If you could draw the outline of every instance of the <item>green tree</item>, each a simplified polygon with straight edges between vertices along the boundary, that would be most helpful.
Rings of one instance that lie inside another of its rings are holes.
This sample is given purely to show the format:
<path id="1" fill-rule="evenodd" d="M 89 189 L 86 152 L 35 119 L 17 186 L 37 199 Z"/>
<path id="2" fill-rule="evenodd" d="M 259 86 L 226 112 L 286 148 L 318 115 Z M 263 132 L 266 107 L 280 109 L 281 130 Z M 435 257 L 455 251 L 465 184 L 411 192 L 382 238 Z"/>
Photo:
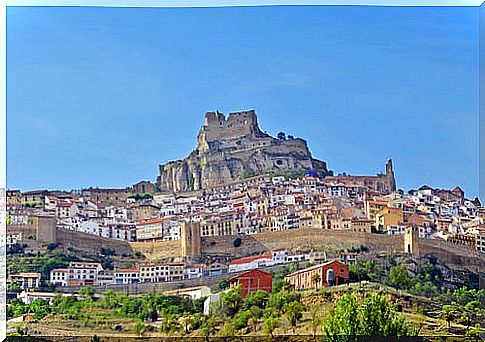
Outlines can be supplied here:
<path id="1" fill-rule="evenodd" d="M 162 323 L 160 327 L 160 330 L 164 333 L 170 335 L 174 334 L 175 332 L 180 331 L 182 327 L 174 315 L 169 314 L 169 315 L 164 316 L 162 319 Z"/>
<path id="2" fill-rule="evenodd" d="M 366 297 L 360 307 L 359 314 L 359 320 L 360 326 L 359 331 L 359 335 L 368 336 L 405 336 L 409 334 L 409 330 L 403 316 L 397 313 L 389 303 L 387 299 L 384 295 L 372 294 Z"/>
<path id="3" fill-rule="evenodd" d="M 218 286 L 221 291 L 223 291 L 227 289 L 228 287 L 229 289 L 230 284 L 227 278 L 225 278 L 221 279 L 218 283 Z"/>
<path id="4" fill-rule="evenodd" d="M 207 342 L 208 340 L 209 342 L 209 337 L 217 332 L 217 327 L 219 326 L 220 322 L 219 318 L 214 316 L 209 316 L 211 317 L 208 317 L 202 322 L 201 327 L 201 331 Z"/>
<path id="5" fill-rule="evenodd" d="M 221 295 L 221 301 L 224 312 L 228 317 L 233 317 L 243 305 L 242 288 L 239 286 L 234 286 L 229 290 Z"/>
<path id="6" fill-rule="evenodd" d="M 288 288 L 289 284 L 290 286 L 289 282 L 283 279 L 278 279 L 280 280 L 273 281 L 272 291 L 273 293 L 277 293 L 284 289 Z"/>
<path id="7" fill-rule="evenodd" d="M 13 298 L 15 299 L 12 299 L 7 307 L 7 313 L 9 318 L 18 317 L 25 314 L 29 312 L 29 306 L 24 304 L 22 301 L 17 298 Z"/>
<path id="8" fill-rule="evenodd" d="M 20 282 L 15 282 L 17 281 L 8 283 L 7 287 L 7 291 L 10 292 L 20 293 L 23 290 L 22 285 Z"/>
<path id="9" fill-rule="evenodd" d="M 93 301 L 95 292 L 93 288 L 92 287 L 84 286 L 86 287 L 82 287 L 79 291 L 79 295 L 83 297 L 85 301 L 88 305 L 91 305 Z"/>
<path id="10" fill-rule="evenodd" d="M 395 311 L 384 296 L 379 294 L 373 294 L 369 295 L 359 304 L 355 294 L 344 294 L 338 301 L 334 310 L 323 326 L 323 330 L 326 336 L 329 341 L 355 341 L 358 336 L 405 336 L 410 334 L 410 330 L 405 321 L 403 316 Z"/>
<path id="11" fill-rule="evenodd" d="M 270 294 L 268 302 L 268 306 L 273 309 L 279 314 L 282 314 L 284 311 L 285 304 L 289 303 L 293 301 L 298 300 L 297 295 L 294 293 L 286 290 L 282 290 L 282 291 Z"/>
<path id="12" fill-rule="evenodd" d="M 474 327 L 468 330 L 467 331 L 465 335 L 465 336 L 474 338 L 476 340 L 480 340 L 481 334 L 482 336 L 481 330 L 480 323 L 477 323 Z"/>
<path id="13" fill-rule="evenodd" d="M 198 318 L 194 315 L 186 314 L 184 315 L 178 319 L 178 321 L 182 328 L 184 333 L 189 334 L 194 326 Z"/>
<path id="14" fill-rule="evenodd" d="M 408 287 L 411 282 L 411 278 L 410 278 L 406 268 L 402 265 L 398 265 L 391 268 L 389 276 L 389 279 L 390 283 L 396 287 L 396 289 L 403 289 Z"/>
<path id="15" fill-rule="evenodd" d="M 434 263 L 429 262 L 423 265 L 418 275 L 418 279 L 422 282 L 430 282 L 439 287 L 440 287 L 443 281 L 443 275 L 441 271 L 438 266 Z"/>
<path id="16" fill-rule="evenodd" d="M 458 312 L 458 309 L 456 303 L 451 303 L 453 304 L 446 304 L 442 306 L 441 317 L 444 320 L 448 323 L 448 328 L 451 328 L 451 324 L 454 319 L 455 319 Z"/>
<path id="17" fill-rule="evenodd" d="M 135 324 L 133 329 L 134 333 L 140 336 L 142 336 L 146 331 L 146 325 L 140 320 L 138 320 Z"/>
<path id="18" fill-rule="evenodd" d="M 314 339 L 316 338 L 316 334 L 318 329 L 321 325 L 323 321 L 322 317 L 320 315 L 320 309 L 317 305 L 313 305 L 310 309 L 310 325 L 312 330 L 312 334 Z"/>
<path id="19" fill-rule="evenodd" d="M 251 306 L 249 310 L 250 316 L 247 324 L 251 326 L 253 331 L 257 331 L 258 324 L 263 315 L 263 311 L 260 307 L 256 306 Z"/>
<path id="20" fill-rule="evenodd" d="M 47 300 L 41 299 L 35 299 L 28 307 L 28 312 L 33 314 L 33 318 L 36 320 L 40 320 L 46 316 L 50 313 L 50 308 L 49 303 Z"/>
<path id="21" fill-rule="evenodd" d="M 295 329 L 298 323 L 301 319 L 303 315 L 302 312 L 303 312 L 303 308 L 302 304 L 298 301 L 294 301 L 289 303 L 285 304 L 284 308 L 285 310 L 285 314 L 292 328 L 293 334 L 295 333 Z"/>
<path id="22" fill-rule="evenodd" d="M 365 260 L 367 261 L 358 260 L 355 265 L 350 265 L 349 268 L 350 274 L 350 278 L 357 281 L 368 280 L 376 280 L 379 270 L 379 268 L 373 260 Z"/>
<path id="23" fill-rule="evenodd" d="M 478 313 L 479 313 L 481 309 L 480 308 L 480 304 L 478 300 L 473 300 L 465 304 L 465 309 L 466 309 L 473 312 Z"/>
<path id="24" fill-rule="evenodd" d="M 274 332 L 279 326 L 280 325 L 280 321 L 278 317 L 271 315 L 270 315 L 265 318 L 263 323 L 264 325 L 264 331 L 269 334 L 270 334 L 271 338 L 274 339 Z"/>
<path id="25" fill-rule="evenodd" d="M 244 302 L 244 308 L 247 309 L 254 306 L 264 309 L 269 299 L 269 294 L 265 291 L 261 290 L 257 290 L 257 291 L 249 293 Z"/>
<path id="26" fill-rule="evenodd" d="M 433 282 L 428 280 L 423 282 L 422 280 L 418 278 L 418 280 L 415 284 L 410 290 L 411 293 L 428 297 L 433 297 L 437 296 L 439 292 L 437 287 Z"/>
<path id="27" fill-rule="evenodd" d="M 343 336 L 353 337 L 357 335 L 358 331 L 358 318 L 357 316 L 358 312 L 357 299 L 354 294 L 344 294 L 338 301 L 334 310 L 322 328 L 323 331 L 329 341 L 341 341 Z"/>
<path id="28" fill-rule="evenodd" d="M 237 334 L 237 330 L 234 323 L 230 321 L 226 321 L 222 326 L 219 331 L 218 334 L 218 336 L 225 337 L 232 337 L 236 335 Z"/>
<path id="29" fill-rule="evenodd" d="M 251 316 L 251 314 L 249 310 L 241 310 L 234 316 L 233 323 L 236 330 L 240 330 L 245 328 L 248 326 L 248 322 Z"/>

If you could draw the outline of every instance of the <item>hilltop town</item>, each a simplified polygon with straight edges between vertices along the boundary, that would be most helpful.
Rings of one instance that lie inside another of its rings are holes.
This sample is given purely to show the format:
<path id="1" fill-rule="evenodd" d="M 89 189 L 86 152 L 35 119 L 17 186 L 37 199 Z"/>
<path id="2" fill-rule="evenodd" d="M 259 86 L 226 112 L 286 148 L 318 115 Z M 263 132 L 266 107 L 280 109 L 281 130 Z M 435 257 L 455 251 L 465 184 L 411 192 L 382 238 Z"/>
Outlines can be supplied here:
<path id="1" fill-rule="evenodd" d="M 215 288 L 227 280 L 241 286 L 243 297 L 256 290 L 270 291 L 273 276 L 285 269 L 283 277 L 294 290 L 315 289 L 352 283 L 364 263 L 391 257 L 407 265 L 409 275 L 418 277 L 424 266 L 430 263 L 439 268 L 446 286 L 451 289 L 472 285 L 477 288 L 481 286 L 479 278 L 485 266 L 485 209 L 477 198 L 469 199 L 459 186 L 452 189 L 437 189 L 424 185 L 417 189 L 400 190 L 397 185 L 392 159 L 383 163 L 383 173 L 376 175 L 334 175 L 325 162 L 315 159 L 311 154 L 305 140 L 281 133 L 275 138 L 260 130 L 255 111 L 230 113 L 227 118 L 219 112 L 208 112 L 198 136 L 197 148 L 185 159 L 161 165 L 156 182 L 144 180 L 125 188 L 115 189 L 90 188 L 70 191 L 35 190 L 25 191 L 10 189 L 5 192 L 9 291 L 26 305 L 37 299 L 50 301 L 59 293 L 75 293 L 87 285 L 99 294 L 108 288 L 128 293 L 150 292 L 156 289 L 162 292 L 214 300 Z M 45 260 L 45 264 L 37 264 L 28 258 Z M 383 273 L 373 281 L 388 276 Z M 55 257 L 56 262 L 46 262 Z"/>

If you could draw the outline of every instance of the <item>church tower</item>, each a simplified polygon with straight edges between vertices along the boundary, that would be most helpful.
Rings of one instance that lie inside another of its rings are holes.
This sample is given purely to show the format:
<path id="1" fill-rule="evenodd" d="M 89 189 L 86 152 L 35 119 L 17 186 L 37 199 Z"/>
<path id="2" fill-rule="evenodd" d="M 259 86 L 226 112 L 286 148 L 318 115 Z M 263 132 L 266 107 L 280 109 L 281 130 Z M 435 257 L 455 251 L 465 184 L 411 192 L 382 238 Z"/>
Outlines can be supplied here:
<path id="1" fill-rule="evenodd" d="M 393 167 L 392 159 L 389 159 L 386 164 L 386 176 L 388 180 L 389 188 L 390 191 L 392 192 L 396 191 L 396 183 L 394 174 Z"/>

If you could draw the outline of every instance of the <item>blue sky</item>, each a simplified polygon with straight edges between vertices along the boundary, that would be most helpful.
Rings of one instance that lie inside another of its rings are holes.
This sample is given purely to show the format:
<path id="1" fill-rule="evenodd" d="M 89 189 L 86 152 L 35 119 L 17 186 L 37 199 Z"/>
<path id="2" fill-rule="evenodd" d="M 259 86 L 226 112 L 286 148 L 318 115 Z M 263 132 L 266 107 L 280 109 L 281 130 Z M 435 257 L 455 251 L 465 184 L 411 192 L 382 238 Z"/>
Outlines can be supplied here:
<path id="1" fill-rule="evenodd" d="M 478 195 L 478 7 L 376 7 L 278 6 L 186 9 L 164 8 L 7 8 L 7 187 L 25 190 L 37 188 L 64 189 L 94 186 L 107 187 L 128 186 L 142 179 L 156 179 L 158 163 L 185 157 L 196 146 L 196 136 L 206 111 L 218 109 L 223 112 L 255 108 L 262 128 L 275 136 L 280 130 L 306 139 L 314 156 L 325 161 L 336 173 L 373 174 L 382 171 L 386 158 L 393 158 L 398 186 L 407 189 L 426 184 L 439 187 L 461 185 L 469 196 Z"/>

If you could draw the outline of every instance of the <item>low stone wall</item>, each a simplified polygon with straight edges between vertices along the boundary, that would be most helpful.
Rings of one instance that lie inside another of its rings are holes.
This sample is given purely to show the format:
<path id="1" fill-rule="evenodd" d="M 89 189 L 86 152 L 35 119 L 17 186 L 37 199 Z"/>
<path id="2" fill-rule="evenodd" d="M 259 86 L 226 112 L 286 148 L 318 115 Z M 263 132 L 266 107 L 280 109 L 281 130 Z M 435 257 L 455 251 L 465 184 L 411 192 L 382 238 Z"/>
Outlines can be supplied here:
<path id="1" fill-rule="evenodd" d="M 100 252 L 102 248 L 109 248 L 114 250 L 117 255 L 123 255 L 121 254 L 131 255 L 133 254 L 133 250 L 128 242 L 100 237 L 93 235 L 65 229 L 61 228 L 57 228 L 57 243 L 61 246 L 67 248 L 72 248 L 75 250 L 80 250 L 89 253 L 96 254 Z"/>
<path id="2" fill-rule="evenodd" d="M 153 261 L 160 261 L 168 259 L 172 259 L 181 257 L 181 240 L 175 240 L 173 241 L 168 241 L 146 242 L 131 242 L 130 244 L 134 251 L 138 251 L 147 257 L 148 260 Z"/>

